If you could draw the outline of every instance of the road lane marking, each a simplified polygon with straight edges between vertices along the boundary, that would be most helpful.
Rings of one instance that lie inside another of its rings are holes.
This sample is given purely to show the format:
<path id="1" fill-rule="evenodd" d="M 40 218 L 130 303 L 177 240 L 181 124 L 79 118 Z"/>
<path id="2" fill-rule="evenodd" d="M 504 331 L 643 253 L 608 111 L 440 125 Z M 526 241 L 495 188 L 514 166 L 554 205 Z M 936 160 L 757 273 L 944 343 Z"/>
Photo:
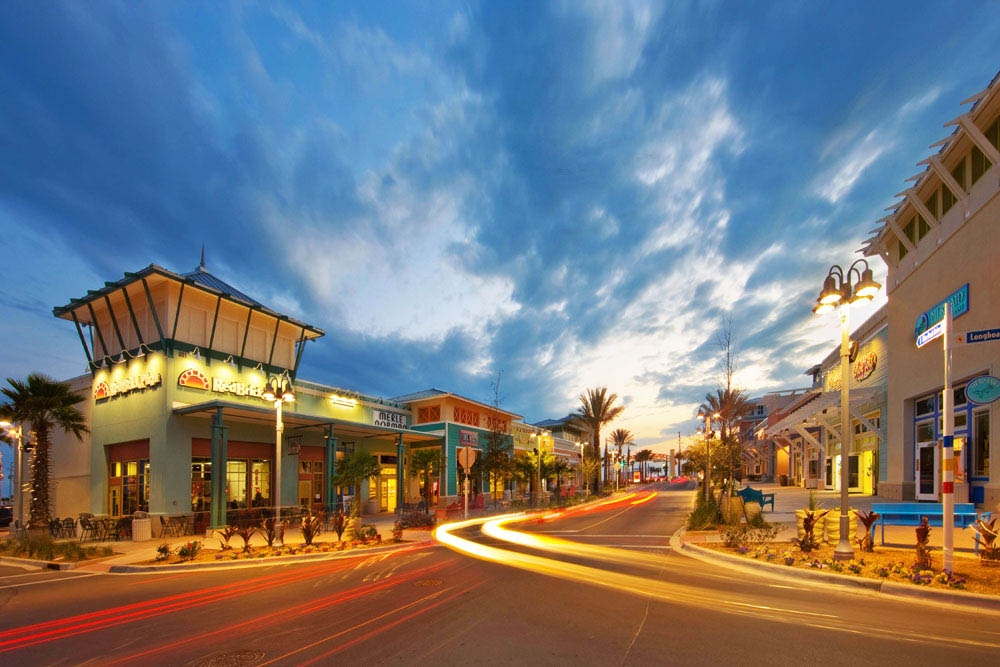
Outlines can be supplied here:
<path id="1" fill-rule="evenodd" d="M 72 576 L 67 576 L 23 583 L 0 586 L 0 590 L 14 588 L 18 588 L 36 585 L 66 581 L 99 575 L 104 573 L 94 572 L 80 572 L 82 573 L 77 573 Z"/>

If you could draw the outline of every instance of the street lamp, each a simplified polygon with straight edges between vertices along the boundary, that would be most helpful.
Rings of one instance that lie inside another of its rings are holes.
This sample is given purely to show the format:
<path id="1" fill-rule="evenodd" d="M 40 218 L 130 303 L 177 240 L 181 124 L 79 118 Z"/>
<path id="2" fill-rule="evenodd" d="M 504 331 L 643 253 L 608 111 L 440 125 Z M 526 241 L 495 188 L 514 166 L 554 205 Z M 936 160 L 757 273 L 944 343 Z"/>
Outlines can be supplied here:
<path id="1" fill-rule="evenodd" d="M 838 265 L 833 265 L 829 270 L 813 312 L 819 316 L 839 308 L 841 324 L 841 429 L 840 446 L 841 450 L 840 473 L 841 495 L 840 520 L 840 539 L 834 551 L 834 558 L 838 560 L 850 560 L 855 556 L 849 535 L 849 460 L 850 416 L 849 412 L 850 350 L 848 309 L 850 304 L 872 300 L 882 285 L 873 279 L 873 273 L 865 259 L 857 259 L 846 272 Z M 857 282 L 852 285 L 851 277 L 857 275 Z M 864 269 L 858 267 L 863 263 Z"/>
<path id="2" fill-rule="evenodd" d="M 22 466 L 23 434 L 22 425 L 16 425 L 8 421 L 0 421 L 0 428 L 4 429 L 7 435 L 14 440 L 13 446 L 15 451 L 15 472 L 11 482 L 11 491 L 13 506 L 13 518 L 19 531 L 23 526 L 23 519 Z"/>
<path id="3" fill-rule="evenodd" d="M 276 434 L 275 453 L 275 472 L 273 496 L 275 507 L 275 520 L 280 520 L 281 494 L 281 453 L 283 426 L 282 417 L 282 407 L 284 403 L 291 403 L 295 401 L 292 384 L 285 373 L 282 377 L 270 376 L 261 397 L 266 401 L 272 402 L 276 410 L 276 425 L 275 430 Z"/>
<path id="4" fill-rule="evenodd" d="M 705 500 L 708 501 L 710 497 L 711 491 L 710 487 L 711 481 L 710 452 L 710 440 L 712 433 L 712 421 L 720 419 L 719 413 L 712 413 L 710 416 L 708 413 L 699 411 L 697 418 L 700 421 L 704 421 L 704 430 L 706 450 L 705 479 Z"/>

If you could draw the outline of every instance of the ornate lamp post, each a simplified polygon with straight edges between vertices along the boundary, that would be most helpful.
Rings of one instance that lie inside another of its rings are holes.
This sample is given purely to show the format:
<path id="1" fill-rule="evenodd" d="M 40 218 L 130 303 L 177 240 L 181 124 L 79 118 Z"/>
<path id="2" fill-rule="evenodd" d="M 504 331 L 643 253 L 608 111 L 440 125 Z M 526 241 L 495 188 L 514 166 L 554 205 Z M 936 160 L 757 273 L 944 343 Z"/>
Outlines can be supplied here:
<path id="1" fill-rule="evenodd" d="M 719 413 L 708 414 L 700 411 L 697 416 L 698 421 L 704 421 L 704 430 L 706 450 L 705 479 L 705 500 L 708 501 L 711 495 L 711 475 L 710 440 L 712 433 L 712 420 L 718 420 L 720 417 Z"/>
<path id="2" fill-rule="evenodd" d="M 866 260 L 860 259 L 851 264 L 846 273 L 839 265 L 833 265 L 828 272 L 814 310 L 814 314 L 821 315 L 838 309 L 841 321 L 841 444 L 840 478 L 841 490 L 840 526 L 840 539 L 834 551 L 834 558 L 838 560 L 851 560 L 855 554 L 849 538 L 849 468 L 848 464 L 851 434 L 849 409 L 850 361 L 850 349 L 848 308 L 850 304 L 873 299 L 882 285 L 873 279 L 873 274 Z M 857 282 L 852 285 L 851 277 L 857 275 Z M 861 264 L 865 265 L 863 269 L 857 268 Z"/>
<path id="3" fill-rule="evenodd" d="M 0 425 L 14 442 L 12 443 L 15 453 L 15 471 L 11 483 L 11 491 L 13 507 L 13 516 L 18 530 L 23 528 L 22 458 L 23 444 L 23 431 L 21 425 L 15 425 L 11 422 L 3 421 Z"/>
<path id="4" fill-rule="evenodd" d="M 275 520 L 280 519 L 281 503 L 281 455 L 283 426 L 282 417 L 282 407 L 284 403 L 294 403 L 295 397 L 291 381 L 285 376 L 280 377 L 274 376 L 269 377 L 262 396 L 267 401 L 272 402 L 276 410 L 275 474 L 274 481 L 273 497 L 275 508 Z"/>

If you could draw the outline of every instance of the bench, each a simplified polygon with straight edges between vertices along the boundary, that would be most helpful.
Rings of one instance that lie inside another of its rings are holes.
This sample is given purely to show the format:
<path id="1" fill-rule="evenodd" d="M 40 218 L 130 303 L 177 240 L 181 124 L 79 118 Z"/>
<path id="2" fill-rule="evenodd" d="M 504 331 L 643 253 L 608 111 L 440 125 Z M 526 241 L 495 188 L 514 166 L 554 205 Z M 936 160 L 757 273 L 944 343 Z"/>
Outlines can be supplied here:
<path id="1" fill-rule="evenodd" d="M 884 525 L 919 526 L 923 517 L 927 517 L 929 526 L 943 526 L 943 503 L 913 503 L 874 503 L 871 510 L 879 515 L 878 523 L 881 527 L 881 544 L 884 545 Z M 954 526 L 963 529 L 974 524 L 980 516 L 976 514 L 974 503 L 954 503 Z M 981 515 L 984 520 L 988 520 L 992 513 L 987 511 Z M 872 539 L 874 539 L 875 524 L 871 528 Z M 976 544 L 976 554 L 979 544 L 977 539 Z"/>
<path id="2" fill-rule="evenodd" d="M 754 502 L 759 504 L 762 512 L 766 504 L 770 505 L 772 511 L 774 511 L 774 503 L 775 493 L 765 494 L 761 491 L 748 486 L 737 492 L 737 494 L 745 503 Z"/>

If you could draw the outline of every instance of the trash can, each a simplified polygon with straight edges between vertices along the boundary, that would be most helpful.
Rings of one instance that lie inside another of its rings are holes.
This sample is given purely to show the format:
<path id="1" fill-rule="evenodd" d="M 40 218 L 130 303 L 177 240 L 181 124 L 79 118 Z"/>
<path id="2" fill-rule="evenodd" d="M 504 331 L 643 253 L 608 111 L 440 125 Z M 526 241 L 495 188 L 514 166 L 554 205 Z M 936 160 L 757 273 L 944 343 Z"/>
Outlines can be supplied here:
<path id="1" fill-rule="evenodd" d="M 139 511 L 134 513 L 132 523 L 132 541 L 137 542 L 147 541 L 152 539 L 151 528 L 151 521 L 146 512 Z"/>
<path id="2" fill-rule="evenodd" d="M 788 486 L 788 475 L 786 474 L 782 474 L 778 476 L 779 480 L 779 485 L 783 487 Z"/>

